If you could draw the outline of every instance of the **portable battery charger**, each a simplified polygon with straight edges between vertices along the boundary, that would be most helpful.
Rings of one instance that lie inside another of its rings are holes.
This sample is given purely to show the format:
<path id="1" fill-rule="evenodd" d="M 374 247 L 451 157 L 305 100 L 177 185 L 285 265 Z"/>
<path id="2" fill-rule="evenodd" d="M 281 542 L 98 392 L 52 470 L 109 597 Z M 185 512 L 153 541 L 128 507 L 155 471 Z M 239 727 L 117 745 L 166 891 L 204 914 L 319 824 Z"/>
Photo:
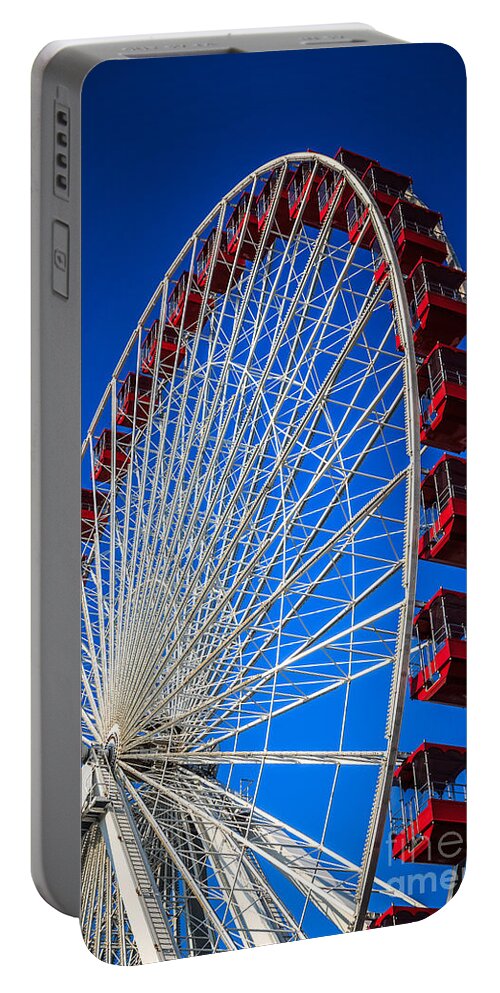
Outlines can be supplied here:
<path id="1" fill-rule="evenodd" d="M 359 24 L 50 44 L 37 58 L 33 72 L 33 538 L 32 873 L 44 900 L 79 919 L 85 944 L 99 960 L 132 965 L 413 922 L 432 915 L 457 891 L 463 876 L 466 848 L 466 473 L 465 72 L 459 55 L 446 45 L 404 43 Z"/>

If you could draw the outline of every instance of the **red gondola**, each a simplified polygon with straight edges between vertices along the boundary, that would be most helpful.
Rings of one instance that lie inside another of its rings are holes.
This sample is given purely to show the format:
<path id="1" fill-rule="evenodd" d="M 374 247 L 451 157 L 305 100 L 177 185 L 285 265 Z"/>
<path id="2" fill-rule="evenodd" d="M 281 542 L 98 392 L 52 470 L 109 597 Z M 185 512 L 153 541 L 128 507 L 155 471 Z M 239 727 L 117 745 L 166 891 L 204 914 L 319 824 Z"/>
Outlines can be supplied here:
<path id="1" fill-rule="evenodd" d="M 321 201 L 320 208 L 320 217 L 322 221 L 332 200 L 334 195 L 338 190 L 339 183 L 343 184 L 342 192 L 337 206 L 334 213 L 333 223 L 334 227 L 347 232 L 346 206 L 353 193 L 351 186 L 346 182 L 339 179 L 338 175 L 328 172 L 318 191 L 318 197 Z M 378 166 L 378 161 L 340 147 L 333 158 L 361 178 L 370 165 Z"/>
<path id="2" fill-rule="evenodd" d="M 422 258 L 440 264 L 447 258 L 448 250 L 441 226 L 441 214 L 402 198 L 396 202 L 387 215 L 386 222 L 394 244 L 402 272 L 407 276 Z M 386 263 L 382 262 L 375 274 L 375 282 L 381 282 L 386 272 Z"/>
<path id="3" fill-rule="evenodd" d="M 384 217 L 386 216 L 397 201 L 405 197 L 407 193 L 411 192 L 412 180 L 409 176 L 384 168 L 378 164 L 371 163 L 360 178 L 377 203 Z"/>
<path id="4" fill-rule="evenodd" d="M 421 486 L 421 497 L 424 525 L 424 531 L 419 542 L 419 558 L 444 564 L 466 567 L 466 459 L 444 454 L 426 475 Z"/>
<path id="5" fill-rule="evenodd" d="M 465 351 L 437 344 L 418 369 L 417 377 L 421 409 L 421 440 L 423 444 L 457 453 L 464 451 L 466 447 L 466 355 Z"/>
<path id="6" fill-rule="evenodd" d="M 347 203 L 346 212 L 347 224 L 349 241 L 353 244 L 358 241 L 359 246 L 368 249 L 372 247 L 376 239 L 376 236 L 371 221 L 368 220 L 369 216 L 369 211 L 366 205 L 361 202 L 354 193 Z"/>
<path id="7" fill-rule="evenodd" d="M 339 146 L 333 158 L 337 161 L 353 172 L 360 178 L 370 165 L 379 165 L 378 160 L 363 155 Z"/>
<path id="8" fill-rule="evenodd" d="M 427 918 L 436 912 L 436 908 L 429 908 L 410 906 L 398 906 L 392 905 L 388 910 L 371 920 L 368 926 L 368 930 L 390 926 L 406 924 L 422 920 Z"/>
<path id="9" fill-rule="evenodd" d="M 288 188 L 294 173 L 288 168 L 282 180 L 283 170 L 278 167 L 270 175 L 257 198 L 256 207 L 259 233 L 261 233 L 266 224 L 273 201 L 274 195 L 277 187 L 281 182 L 281 188 L 278 196 L 271 228 L 266 241 L 266 247 L 272 244 L 278 236 L 284 238 L 289 236 L 293 227 L 293 222 L 290 216 L 288 201 Z"/>
<path id="10" fill-rule="evenodd" d="M 386 217 L 396 202 L 402 199 L 411 187 L 411 177 L 382 168 L 379 164 L 371 163 L 360 178 L 377 203 L 383 216 Z M 368 214 L 368 208 L 360 202 L 354 192 L 346 206 L 349 240 L 353 243 L 358 239 L 360 231 L 365 225 Z M 366 228 L 360 242 L 361 247 L 371 248 L 375 240 L 375 234 L 370 223 Z"/>
<path id="11" fill-rule="evenodd" d="M 135 412 L 135 422 L 138 427 L 144 425 L 148 419 L 151 403 L 153 379 L 149 376 L 141 374 L 137 377 L 136 372 L 129 372 L 121 387 L 117 397 L 118 410 L 117 417 L 117 424 L 121 426 L 132 427 L 134 422 L 134 410 Z"/>
<path id="12" fill-rule="evenodd" d="M 338 196 L 338 201 L 333 213 L 332 226 L 337 229 L 347 232 L 348 229 L 345 206 L 351 195 L 352 191 L 347 182 L 341 175 L 332 171 L 328 170 L 318 187 L 318 196 L 319 218 L 321 224 L 326 216 L 334 199 Z"/>
<path id="13" fill-rule="evenodd" d="M 299 164 L 287 188 L 289 215 L 292 222 L 296 219 L 299 213 L 303 224 L 316 228 L 321 226 L 318 197 L 318 189 L 325 174 L 325 168 L 308 159 Z"/>
<path id="14" fill-rule="evenodd" d="M 216 248 L 218 237 L 217 229 L 213 228 L 197 257 L 196 264 L 197 283 L 200 289 L 204 288 L 212 270 L 210 286 L 215 293 L 225 293 L 230 284 L 234 285 L 240 278 L 245 268 L 244 261 L 238 261 L 235 266 L 234 254 L 229 253 L 227 249 L 227 231 L 220 232 L 220 240 L 218 249 Z"/>
<path id="15" fill-rule="evenodd" d="M 338 201 L 335 208 L 332 221 L 332 226 L 347 233 L 348 228 L 346 214 L 346 206 L 353 193 L 352 188 L 344 178 L 338 173 L 328 170 L 318 187 L 319 218 L 322 223 L 335 197 L 338 196 Z M 356 174 L 360 178 L 370 164 L 378 164 L 373 160 L 343 148 L 339 148 L 334 157 L 338 161 Z"/>
<path id="16" fill-rule="evenodd" d="M 441 588 L 422 608 L 414 619 L 414 631 L 419 643 L 419 653 L 417 658 L 412 661 L 410 669 L 410 695 L 412 699 L 462 707 L 466 706 L 466 657 L 467 653 L 466 630 L 466 594 Z"/>
<path id="17" fill-rule="evenodd" d="M 464 747 L 444 745 L 424 742 L 402 762 L 395 772 L 394 785 L 399 788 L 399 812 L 397 816 L 391 809 L 392 853 L 394 858 L 406 863 L 430 863 L 446 865 L 459 865 L 464 861 L 466 849 L 466 789 L 464 783 L 458 781 L 463 775 L 466 765 L 466 751 Z"/>
<path id="18" fill-rule="evenodd" d="M 166 315 L 167 325 L 187 333 L 195 331 L 202 307 L 203 297 L 194 277 L 190 280 L 189 271 L 184 271 L 173 288 L 168 298 Z M 206 319 L 209 314 L 205 313 Z"/>
<path id="19" fill-rule="evenodd" d="M 95 454 L 93 472 L 93 478 L 101 483 L 110 481 L 112 475 L 113 459 L 113 438 L 111 428 L 106 428 L 102 432 L 95 446 Z M 115 459 L 116 475 L 119 476 L 125 472 L 130 460 L 129 452 L 131 437 L 128 432 L 116 432 L 116 452 Z"/>
<path id="20" fill-rule="evenodd" d="M 159 367 L 159 375 L 166 378 L 171 377 L 175 369 L 182 364 L 185 357 L 185 348 L 179 345 L 179 336 L 177 331 L 168 323 L 161 336 Z M 155 320 L 148 331 L 144 343 L 142 355 L 142 370 L 146 373 L 152 373 L 155 368 L 157 351 L 159 339 L 159 320 Z"/>
<path id="21" fill-rule="evenodd" d="M 81 535 L 82 541 L 87 541 L 92 539 L 96 525 L 96 516 L 94 506 L 94 497 L 93 490 L 81 488 Z M 106 494 L 96 491 L 97 522 L 100 529 L 106 525 L 109 516 L 102 514 L 102 512 L 106 499 Z"/>
<path id="22" fill-rule="evenodd" d="M 450 346 L 458 346 L 466 332 L 466 300 L 465 287 L 466 273 L 452 267 L 438 264 L 421 258 L 409 274 L 406 283 L 406 289 L 412 318 L 415 329 L 414 340 L 416 355 L 426 356 L 437 342 Z M 398 339 L 397 344 L 401 350 L 401 345 Z"/>
<path id="23" fill-rule="evenodd" d="M 232 260 L 237 257 L 238 261 L 253 261 L 257 252 L 259 238 L 258 223 L 256 208 L 256 198 L 246 191 L 241 197 L 235 209 L 229 218 L 226 229 L 227 235 L 227 250 Z"/>

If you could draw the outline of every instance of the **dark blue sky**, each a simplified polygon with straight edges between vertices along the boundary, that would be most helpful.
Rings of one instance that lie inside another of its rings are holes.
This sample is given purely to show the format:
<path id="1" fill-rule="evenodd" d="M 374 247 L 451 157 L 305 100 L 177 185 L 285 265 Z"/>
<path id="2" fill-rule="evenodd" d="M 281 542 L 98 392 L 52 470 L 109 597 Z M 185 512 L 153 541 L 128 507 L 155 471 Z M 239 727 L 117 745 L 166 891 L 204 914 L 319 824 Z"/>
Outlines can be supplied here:
<path id="1" fill-rule="evenodd" d="M 276 156 L 309 148 L 332 155 L 340 145 L 374 157 L 387 167 L 412 175 L 416 194 L 443 214 L 446 231 L 465 267 L 465 76 L 462 61 L 453 49 L 440 45 L 402 45 L 385 47 L 106 62 L 91 71 L 83 90 L 83 373 L 82 426 L 85 430 L 125 343 L 159 281 L 196 226 L 223 195 L 251 171 Z M 401 747 L 410 750 L 422 739 L 464 741 L 464 712 L 440 706 L 408 703 Z M 463 590 L 464 574 L 458 570 L 425 565 L 419 571 L 419 597 L 426 600 L 440 584 Z"/>
<path id="2" fill-rule="evenodd" d="M 376 157 L 386 166 L 413 176 L 416 193 L 444 215 L 446 229 L 460 257 L 464 262 L 465 206 L 465 79 L 462 61 L 454 50 L 444 45 L 400 45 L 386 47 L 114 61 L 97 66 L 86 80 L 83 93 L 83 268 L 84 381 L 83 424 L 87 424 L 129 333 L 168 266 L 192 232 L 221 196 L 253 169 L 280 154 L 311 148 L 332 155 L 340 145 Z"/>

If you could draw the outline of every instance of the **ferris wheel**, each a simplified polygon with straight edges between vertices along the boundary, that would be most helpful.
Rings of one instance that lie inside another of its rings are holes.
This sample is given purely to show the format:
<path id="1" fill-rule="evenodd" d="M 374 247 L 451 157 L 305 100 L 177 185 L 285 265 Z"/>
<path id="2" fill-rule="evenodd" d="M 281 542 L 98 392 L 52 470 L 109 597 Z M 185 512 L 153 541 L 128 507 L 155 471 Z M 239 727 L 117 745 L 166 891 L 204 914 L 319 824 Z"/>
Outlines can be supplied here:
<path id="1" fill-rule="evenodd" d="M 419 548 L 420 496 L 420 407 L 408 278 L 423 254 L 430 264 L 455 263 L 437 215 L 415 198 L 409 178 L 382 169 L 374 160 L 341 150 L 334 159 L 314 152 L 286 155 L 261 167 L 227 193 L 195 231 L 152 296 L 121 355 L 84 440 L 81 457 L 88 488 L 82 490 L 82 725 L 84 748 L 82 779 L 82 931 L 89 948 L 104 961 L 132 964 L 287 941 L 365 927 L 370 901 L 422 906 L 377 875 L 408 679 Z"/>

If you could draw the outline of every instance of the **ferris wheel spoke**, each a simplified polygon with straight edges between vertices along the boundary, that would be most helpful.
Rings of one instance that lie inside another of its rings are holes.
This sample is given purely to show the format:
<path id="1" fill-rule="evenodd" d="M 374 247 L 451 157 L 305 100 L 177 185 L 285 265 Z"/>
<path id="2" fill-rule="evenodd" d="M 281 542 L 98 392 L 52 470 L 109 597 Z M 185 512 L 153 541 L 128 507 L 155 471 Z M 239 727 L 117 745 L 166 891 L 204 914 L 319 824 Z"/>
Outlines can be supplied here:
<path id="1" fill-rule="evenodd" d="M 290 826 L 279 824 L 252 805 L 246 804 L 234 795 L 230 795 L 220 787 L 198 780 L 199 787 L 188 800 L 181 800 L 181 805 L 190 810 L 197 821 L 218 829 L 217 840 L 227 834 L 239 846 L 243 845 L 280 871 L 302 894 L 306 894 L 318 908 L 342 930 L 348 930 L 352 926 L 354 909 L 353 883 L 348 876 L 357 869 L 334 853 L 328 852 L 328 859 L 333 859 L 337 872 L 344 872 L 348 868 L 350 873 L 340 880 L 334 876 L 330 863 L 328 868 L 321 868 L 321 857 L 327 854 L 325 849 L 319 854 L 318 845 L 310 840 L 306 844 L 293 834 Z M 257 817 L 238 822 L 235 811 L 238 807 L 243 810 L 251 808 Z M 216 795 L 221 797 L 218 805 L 224 804 L 222 817 L 217 815 Z M 157 784 L 156 788 L 161 792 L 172 795 L 168 787 Z M 148 782 L 151 778 L 144 774 L 140 777 Z M 318 854 L 312 854 L 308 849 L 309 845 Z M 124 768 L 132 772 L 127 763 L 123 763 Z M 234 808 L 228 807 L 228 800 Z"/>
<path id="2" fill-rule="evenodd" d="M 183 797 L 176 797 L 176 801 L 181 807 L 195 812 L 198 803 L 204 808 L 198 814 L 209 823 L 224 823 L 224 829 L 232 832 L 236 831 L 241 833 L 243 823 L 247 827 L 249 813 L 252 818 L 252 826 L 258 830 L 260 822 L 263 831 L 278 832 L 297 845 L 296 855 L 302 850 L 312 857 L 320 856 L 323 860 L 328 872 L 334 872 L 338 879 L 340 894 L 344 889 L 348 896 L 349 903 L 353 899 L 357 880 L 361 871 L 359 866 L 355 863 L 329 848 L 323 841 L 316 841 L 305 833 L 258 807 L 240 795 L 229 791 L 216 781 L 204 779 L 191 770 L 184 769 L 183 774 L 192 785 L 191 791 L 187 788 Z M 422 903 L 411 895 L 376 876 L 374 881 L 378 890 L 393 899 L 415 907 L 422 907 Z M 124 761 L 120 765 L 135 777 L 149 783 L 157 791 L 173 799 L 177 795 L 164 783 L 160 783 L 130 766 Z M 235 828 L 234 823 L 228 824 L 227 817 L 234 818 L 234 810 L 240 810 L 246 813 L 246 818 L 236 820 L 239 826 Z M 281 837 L 280 844 L 285 844 L 285 840 Z M 253 848 L 249 842 L 248 847 Z"/>
<path id="3" fill-rule="evenodd" d="M 348 640 L 353 633 L 361 628 L 376 631 L 373 625 L 384 616 L 399 610 L 402 603 L 398 603 L 375 615 L 343 629 L 321 645 L 311 645 L 299 648 L 284 660 L 268 667 L 263 671 L 254 671 L 254 665 L 249 665 L 239 671 L 238 676 L 226 689 L 217 691 L 216 700 L 215 716 L 213 720 L 208 716 L 206 725 L 212 734 L 216 726 L 231 718 L 235 706 L 237 713 L 258 692 L 262 690 L 276 675 L 296 666 L 297 662 L 314 652 Z M 393 652 L 387 650 L 382 654 L 381 661 L 359 667 L 356 673 L 351 673 L 347 676 L 341 663 L 337 659 L 330 674 L 327 670 L 322 673 L 321 682 L 326 684 L 318 691 L 318 695 L 338 688 L 353 680 L 377 671 L 381 666 L 391 664 L 393 660 Z M 298 701 L 292 701 L 293 706 L 302 704 L 315 697 L 314 693 L 303 691 L 298 688 Z M 202 705 L 194 706 L 184 712 L 181 717 L 185 719 L 207 709 L 207 700 Z M 235 702 L 221 712 L 221 706 L 227 698 L 234 698 Z M 173 721 L 166 721 L 159 724 L 164 730 L 173 725 Z M 142 741 L 148 741 L 153 735 L 145 733 Z M 373 649 L 368 656 L 369 662 L 374 656 Z M 344 610 L 338 619 L 347 614 L 349 610 Z M 284 712 L 288 712 L 291 706 L 287 706 Z M 358 652 L 361 661 L 363 653 Z M 252 722 L 248 727 L 256 726 Z M 175 719 L 179 719 L 180 713 Z"/>
<path id="4" fill-rule="evenodd" d="M 128 792 L 166 851 L 170 860 L 179 872 L 186 885 L 196 899 L 225 948 L 232 949 L 236 947 L 233 940 L 212 908 L 201 888 L 181 857 L 177 853 L 158 823 L 150 813 L 147 806 L 128 778 L 124 775 L 124 782 Z"/>
<path id="5" fill-rule="evenodd" d="M 303 936 L 297 924 L 273 891 L 263 873 L 259 872 L 239 843 L 220 827 L 212 824 L 207 824 L 205 819 L 194 819 L 199 835 L 208 854 L 226 901 L 226 911 L 237 924 L 240 936 L 247 947 L 279 943 Z"/>
<path id="6" fill-rule="evenodd" d="M 136 525 L 133 532 L 132 545 L 130 560 L 130 569 L 132 576 L 135 571 L 139 546 L 140 528 Z M 139 484 L 138 503 L 136 513 L 140 519 L 143 515 L 147 478 L 147 473 L 142 473 Z M 168 286 L 168 280 L 164 280 L 162 286 L 160 313 L 160 326 L 163 328 L 165 322 Z M 134 607 L 130 589 L 122 619 L 122 624 L 129 625 L 132 611 Z M 128 509 L 126 538 L 128 538 L 128 527 L 130 523 L 130 491 L 132 476 L 132 460 L 129 466 L 127 477 L 127 499 Z M 151 429 L 145 433 L 143 460 L 147 462 L 152 442 Z M 152 389 L 157 389 L 159 370 L 159 360 L 160 354 L 158 349 L 155 362 L 153 377 Z M 155 480 L 160 473 L 160 462 L 157 458 L 154 471 Z M 148 415 L 148 427 L 151 428 L 153 403 Z M 139 352 L 140 346 L 140 341 L 138 341 L 138 365 L 140 360 Z M 167 430 L 165 425 L 162 430 Z M 135 433 L 135 422 L 133 429 Z"/>
<path id="7" fill-rule="evenodd" d="M 84 669 L 82 671 L 82 679 L 83 689 L 85 693 L 85 698 L 92 715 L 92 719 L 85 708 L 82 711 L 82 719 L 86 724 L 91 733 L 95 733 L 96 728 L 102 731 L 102 718 L 96 706 L 93 694 Z"/>
<path id="8" fill-rule="evenodd" d="M 318 700 L 335 690 L 348 688 L 350 684 L 363 677 L 368 676 L 391 665 L 393 659 L 385 659 L 354 674 L 327 682 L 318 689 L 306 691 L 292 695 L 291 699 L 274 707 L 270 712 L 265 706 L 262 700 L 256 716 L 247 716 L 244 710 L 245 698 L 240 707 L 236 701 L 234 706 L 230 707 L 221 715 L 217 715 L 206 725 L 196 727 L 192 734 L 192 740 L 195 745 L 201 744 L 211 747 L 219 745 L 224 741 L 233 739 L 235 735 L 240 736 L 266 723 L 270 718 L 275 721 L 280 717 L 290 714 L 299 708 Z"/>
<path id="9" fill-rule="evenodd" d="M 242 317 L 236 320 L 234 329 L 232 350 L 236 347 L 237 337 Z M 189 451 L 189 447 L 192 439 L 191 434 L 194 429 L 197 420 L 193 418 L 188 441 L 185 447 L 186 453 Z M 246 292 L 246 298 L 252 290 L 255 280 L 255 275 L 249 279 Z M 185 394 L 184 403 L 183 407 L 181 407 L 180 416 L 178 420 L 178 426 L 182 425 L 185 408 L 185 401 L 187 394 Z M 200 393 L 196 405 L 195 414 L 198 409 L 205 394 Z M 229 367 L 230 353 L 226 356 L 225 365 L 225 369 Z M 222 385 L 225 381 L 224 374 L 220 379 L 219 392 L 222 388 Z M 259 261 L 263 251 L 263 244 L 257 252 Z M 254 340 L 256 344 L 258 338 L 257 334 L 258 328 L 255 329 Z M 196 344 L 199 339 L 200 326 L 196 336 Z M 173 506 L 175 503 L 175 490 L 172 502 Z M 177 478 L 182 479 L 182 471 Z M 245 220 L 246 225 L 248 222 L 248 216 Z M 219 330 L 221 326 L 221 322 L 219 322 Z M 185 463 L 183 467 L 185 470 Z"/>
<path id="10" fill-rule="evenodd" d="M 252 570 L 248 568 L 247 567 L 247 571 L 248 573 Z M 267 540 L 269 544 L 271 543 L 269 537 Z M 353 521 L 353 527 L 355 522 L 355 517 Z M 382 497 L 383 499 L 383 494 Z"/>
<path id="11" fill-rule="evenodd" d="M 357 602 L 359 602 L 372 592 L 376 589 L 380 582 L 381 582 L 395 571 L 400 568 L 400 562 L 396 561 L 393 565 L 382 578 L 380 581 L 375 583 L 372 588 L 370 588 L 364 592 Z M 348 610 L 352 606 L 356 606 L 356 601 L 348 601 L 347 608 Z M 338 617 L 333 619 L 334 624 L 338 619 Z M 303 606 L 303 601 L 301 601 L 300 606 Z M 283 622 L 286 623 L 286 618 Z"/>
<path id="12" fill-rule="evenodd" d="M 111 387 L 111 471 L 109 503 L 110 507 L 110 554 L 109 567 L 108 612 L 109 620 L 107 630 L 109 649 L 108 669 L 106 673 L 107 688 L 112 677 L 115 664 L 115 627 L 114 622 L 116 547 L 116 506 L 117 484 L 117 438 L 116 423 L 117 413 L 116 378 L 113 377 Z"/>
<path id="13" fill-rule="evenodd" d="M 368 296 L 366 307 L 366 315 L 363 314 L 363 321 L 360 317 L 358 321 L 359 327 L 355 327 L 351 336 L 349 343 L 349 348 L 352 347 L 352 343 L 356 341 L 357 337 L 362 332 L 363 322 L 367 320 L 371 314 L 371 310 L 374 306 L 381 292 L 377 289 L 372 300 Z M 252 467 L 248 467 L 247 471 Z"/>
<path id="14" fill-rule="evenodd" d="M 339 544 L 346 534 L 358 524 L 362 527 L 399 483 L 405 478 L 406 470 L 402 470 L 395 478 L 391 480 L 365 505 L 353 515 L 352 519 L 309 556 L 307 560 L 297 565 L 295 572 L 287 575 L 285 581 L 280 582 L 272 596 L 268 598 L 264 605 L 254 612 L 241 627 L 251 626 L 256 623 L 259 617 L 302 576 L 306 572 Z M 168 693 L 157 706 L 151 710 L 152 716 L 160 712 L 168 701 Z M 232 594 L 231 589 L 221 600 L 221 606 L 229 602 Z M 251 573 L 252 565 L 242 570 L 243 574 L 239 580 L 243 582 L 247 574 Z M 205 621 L 200 627 L 198 635 L 207 628 L 209 621 Z M 272 535 L 267 540 L 270 545 L 272 541 Z M 225 648 L 224 641 L 220 647 Z M 209 664 L 206 659 L 203 664 Z"/>
<path id="15" fill-rule="evenodd" d="M 239 678 L 218 696 L 219 705 L 228 697 L 234 694 L 241 694 L 241 690 L 248 690 L 248 695 L 240 698 L 241 704 L 269 682 L 277 672 L 282 672 L 299 660 L 300 656 L 296 652 L 292 657 L 274 666 L 267 664 L 263 672 L 261 667 L 252 673 L 253 665 L 244 668 L 251 673 L 245 679 Z M 327 690 L 335 689 L 346 681 L 339 659 L 333 665 L 333 673 L 328 679 Z M 370 631 L 373 618 L 366 620 L 352 629 L 345 629 L 330 642 L 325 643 L 325 647 L 335 642 L 339 642 L 342 637 L 347 638 L 352 631 L 362 627 Z M 357 678 L 370 672 L 382 665 L 392 663 L 392 654 L 386 650 L 382 655 L 382 662 L 373 666 L 368 666 L 357 673 Z M 199 705 L 184 713 L 184 718 L 207 708 L 206 701 L 203 706 Z M 402 604 L 396 604 L 387 609 L 386 613 L 391 613 L 399 608 Z M 358 652 L 359 661 L 364 661 L 363 652 Z M 302 694 L 300 702 L 305 702 L 306 695 Z M 373 649 L 367 658 L 372 659 L 374 655 Z M 143 740 L 147 740 L 152 735 L 146 734 Z M 377 629 L 373 628 L 374 633 L 377 634 Z M 152 708 L 150 714 L 156 713 Z M 308 654 L 306 649 L 304 655 Z"/>
<path id="16" fill-rule="evenodd" d="M 361 590 L 356 596 L 348 598 L 342 606 L 335 614 L 331 615 L 331 600 L 328 619 L 324 625 L 311 634 L 306 627 L 306 637 L 300 637 L 302 652 L 306 651 L 310 648 L 331 629 L 335 627 L 347 614 L 353 612 L 395 573 L 401 568 L 401 562 L 395 562 L 370 585 Z M 260 654 L 268 648 L 274 633 L 274 631 L 261 648 L 259 654 L 253 654 L 241 672 L 251 671 L 254 665 L 258 660 Z M 285 629 L 288 622 L 294 617 L 297 611 L 297 607 L 294 603 L 291 610 L 283 619 L 283 626 Z M 302 608 L 307 604 L 307 598 L 303 593 L 298 606 Z M 245 645 L 243 641 L 241 648 L 243 654 Z M 313 613 L 317 616 L 319 610 L 315 609 Z M 302 609 L 300 614 L 305 614 Z"/>
<path id="17" fill-rule="evenodd" d="M 127 476 L 125 544 L 127 544 L 129 535 L 132 470 L 134 466 L 134 444 L 137 440 L 137 427 L 134 415 L 132 434 L 132 455 Z M 148 413 L 146 430 L 144 434 L 145 442 L 142 457 L 145 464 L 152 446 L 152 431 L 154 403 L 151 403 Z M 166 276 L 161 285 L 159 326 L 164 328 L 168 293 L 170 282 Z M 158 349 L 152 373 L 151 396 L 156 397 L 158 393 L 160 372 L 160 352 Z M 133 530 L 132 546 L 129 567 L 133 575 L 138 552 L 140 530 L 137 525 Z M 137 510 L 138 517 L 142 520 L 144 516 L 144 508 L 146 473 L 141 473 L 139 488 L 139 500 Z M 139 335 L 137 341 L 137 351 L 135 397 L 134 403 L 137 403 L 137 394 L 141 364 L 141 340 Z M 177 372 L 181 339 L 179 335 L 174 361 L 174 368 Z M 156 460 L 154 475 L 154 485 L 156 485 L 160 474 L 160 462 Z M 129 622 L 131 609 L 133 605 L 129 594 L 127 601 L 126 617 Z M 161 426 L 160 437 L 160 442 L 166 430 L 166 422 Z M 149 522 L 143 519 L 143 525 L 146 530 Z M 171 397 L 168 398 L 167 413 L 170 408 Z M 124 619 L 122 615 L 122 624 Z"/>
<path id="18" fill-rule="evenodd" d="M 125 592 L 130 579 L 130 575 L 127 558 L 131 513 L 131 494 L 137 427 L 136 419 L 137 413 L 138 391 L 139 378 L 141 367 L 141 360 L 140 335 L 136 342 L 134 409 L 132 421 L 131 454 L 131 463 L 126 475 L 124 506 L 123 539 L 120 538 L 120 530 L 115 528 L 115 541 L 119 544 L 120 558 L 118 604 L 116 623 L 116 652 L 122 657 L 123 641 L 123 631 L 124 613 L 126 608 L 125 597 Z M 152 397 L 156 397 L 158 388 L 157 371 L 155 366 L 152 384 Z M 113 686 L 115 687 L 119 678 L 115 672 L 113 678 Z M 162 299 L 165 295 L 167 289 L 162 283 Z"/>
<path id="19" fill-rule="evenodd" d="M 274 892 L 249 853 L 243 854 L 235 845 L 234 840 L 214 828 L 198 822 L 190 811 L 189 816 L 190 829 L 178 840 L 178 850 L 184 852 L 196 841 L 195 862 L 203 868 L 204 884 L 210 899 L 210 904 L 205 900 L 202 908 L 214 925 L 213 951 L 217 949 L 222 941 L 224 947 L 233 947 L 233 940 L 238 948 L 242 943 L 248 947 L 303 936 L 291 914 Z M 147 812 L 154 805 L 157 811 L 155 820 L 157 825 L 159 808 L 149 797 L 143 806 Z M 215 874 L 216 884 L 207 889 L 207 880 L 211 877 L 207 870 L 207 862 L 211 865 L 211 873 Z M 178 810 L 175 816 L 177 824 L 181 815 Z M 158 795 L 156 788 L 152 787 L 153 797 Z M 134 789 L 134 797 L 139 798 L 140 794 Z M 235 938 L 228 937 L 229 932 L 234 932 Z M 129 786 L 130 781 L 121 773 Z"/>
<path id="20" fill-rule="evenodd" d="M 185 765 L 192 763 L 196 766 L 200 765 L 241 764 L 285 764 L 308 765 L 320 764 L 329 765 L 371 765 L 378 766 L 385 756 L 385 752 L 319 751 L 249 751 L 239 750 L 234 752 L 216 750 L 166 753 L 153 750 L 136 752 L 127 750 L 126 755 L 129 762 L 135 759 L 153 762 L 161 762 Z"/>

